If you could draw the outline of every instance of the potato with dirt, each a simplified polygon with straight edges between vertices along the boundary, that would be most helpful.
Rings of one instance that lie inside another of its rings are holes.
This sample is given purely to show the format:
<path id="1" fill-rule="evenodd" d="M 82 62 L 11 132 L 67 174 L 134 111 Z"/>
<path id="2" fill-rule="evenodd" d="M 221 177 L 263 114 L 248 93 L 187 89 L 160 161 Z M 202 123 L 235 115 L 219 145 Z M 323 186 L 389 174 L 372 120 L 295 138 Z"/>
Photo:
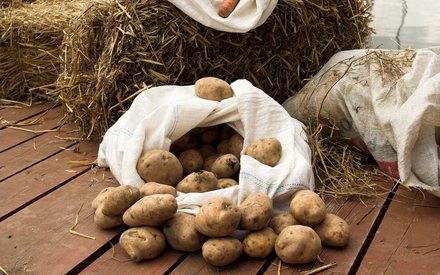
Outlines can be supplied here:
<path id="1" fill-rule="evenodd" d="M 218 179 L 217 188 L 217 189 L 221 189 L 228 188 L 233 186 L 238 185 L 238 183 L 235 179 L 229 178 L 220 178 L 222 179 Z"/>
<path id="2" fill-rule="evenodd" d="M 100 204 L 102 206 L 101 210 L 104 215 L 111 216 L 117 216 L 121 215 L 132 205 L 141 198 L 140 192 L 138 188 L 132 186 L 126 185 L 120 185 L 122 186 L 115 187 L 111 189 L 104 193 L 104 196 Z"/>
<path id="3" fill-rule="evenodd" d="M 195 88 L 195 94 L 199 97 L 209 100 L 220 101 L 232 97 L 234 94 L 232 87 L 225 81 L 221 79 L 214 77 L 203 77 L 205 78 L 198 79 L 195 83 L 194 90 Z"/>
<path id="4" fill-rule="evenodd" d="M 313 260 L 317 258 L 321 251 L 321 240 L 315 231 L 311 227 L 300 225 L 291 225 L 282 230 L 278 236 L 275 243 L 275 250 L 278 257 L 284 262 L 290 264 L 304 264 L 312 262 Z"/>
<path id="5" fill-rule="evenodd" d="M 342 247 L 348 244 L 350 237 L 350 229 L 348 223 L 343 219 L 335 214 L 327 213 L 324 220 L 320 223 L 312 227 L 320 238 L 323 245 L 331 246 L 336 247 Z"/>
<path id="6" fill-rule="evenodd" d="M 162 184 L 166 184 L 171 186 L 175 186 L 183 177 L 183 168 L 181 164 L 176 156 L 170 152 L 164 150 L 154 149 L 146 152 L 142 154 L 137 163 L 136 169 L 140 177 L 146 182 L 157 182 Z"/>
<path id="7" fill-rule="evenodd" d="M 202 155 L 198 150 L 194 149 L 190 149 L 185 151 L 180 154 L 179 158 L 178 158 L 182 166 L 184 175 L 188 175 L 189 174 L 200 170 L 203 168 L 204 160 Z"/>
<path id="8" fill-rule="evenodd" d="M 236 204 L 232 202 L 229 198 L 223 197 L 216 197 L 209 200 L 201 206 L 200 210 L 196 215 L 196 229 L 203 234 L 209 237 L 223 237 L 229 235 L 234 232 L 237 228 L 240 222 L 241 215 L 239 209 Z"/>
<path id="9" fill-rule="evenodd" d="M 269 226 L 273 229 L 276 234 L 280 234 L 281 231 L 286 227 L 292 225 L 297 225 L 300 223 L 299 222 L 295 220 L 294 216 L 290 213 L 280 213 L 273 215 L 269 224 Z"/>
<path id="10" fill-rule="evenodd" d="M 165 221 L 173 217 L 177 210 L 177 203 L 176 199 L 173 195 L 167 194 L 154 194 L 142 198 L 130 207 L 123 215 L 123 219 L 124 223 L 131 227 L 144 226 L 158 226 L 162 225 Z"/>
<path id="11" fill-rule="evenodd" d="M 232 263 L 237 260 L 240 256 L 243 250 L 242 244 L 239 240 L 232 237 L 221 237 L 219 238 L 212 238 L 208 240 L 203 244 L 202 249 L 202 255 L 205 261 L 210 264 L 214 266 L 224 266 Z"/>
<path id="12" fill-rule="evenodd" d="M 233 135 L 232 135 L 230 139 L 229 140 L 229 147 L 230 153 L 231 153 L 237 157 L 240 160 L 241 152 L 243 149 L 244 138 L 239 134 L 237 133 Z"/>
<path id="13" fill-rule="evenodd" d="M 105 197 L 108 193 L 108 191 L 109 191 L 116 187 L 107 187 L 103 189 L 102 189 L 98 195 L 93 199 L 91 206 L 92 207 L 92 211 L 95 212 L 96 210 L 102 202 Z"/>
<path id="14" fill-rule="evenodd" d="M 155 182 L 147 182 L 147 183 L 140 187 L 139 189 L 142 197 L 151 195 L 156 194 L 170 194 L 174 196 L 175 197 L 177 197 L 177 192 L 175 187 L 168 185 Z"/>
<path id="15" fill-rule="evenodd" d="M 274 249 L 276 239 L 277 235 L 270 226 L 257 231 L 253 231 L 246 235 L 243 241 L 243 249 L 246 254 L 251 257 L 264 258 L 268 256 Z"/>
<path id="16" fill-rule="evenodd" d="M 170 246 L 177 250 L 188 252 L 193 252 L 199 250 L 208 238 L 204 235 L 197 231 L 195 225 L 195 217 L 194 215 L 182 212 L 177 212 L 171 219 L 167 220 L 163 226 L 163 231 Z"/>
<path id="17" fill-rule="evenodd" d="M 268 195 L 259 192 L 255 192 L 247 196 L 243 202 L 239 205 L 239 209 L 241 214 L 240 227 L 242 229 L 254 231 L 267 227 L 269 223 L 272 216 L 273 205 L 272 204 L 272 199 Z"/>
<path id="18" fill-rule="evenodd" d="M 105 229 L 109 229 L 114 228 L 120 226 L 124 224 L 122 217 L 122 215 L 114 216 L 108 216 L 102 213 L 102 205 L 100 205 L 96 210 L 94 214 L 94 221 L 100 228 Z"/>
<path id="19" fill-rule="evenodd" d="M 320 198 L 318 194 L 310 190 L 300 190 L 295 192 L 291 201 L 290 206 L 291 212 L 296 220 L 303 225 L 311 226 L 319 223 L 323 221 L 325 217 L 326 211 L 326 207 L 324 201 Z"/>
<path id="20" fill-rule="evenodd" d="M 138 262 L 142 260 L 155 258 L 161 254 L 165 250 L 166 244 L 166 240 L 164 234 L 158 229 L 154 227 L 148 226 L 138 227 L 131 228 L 122 233 L 120 237 L 119 242 L 121 246 L 127 253 L 131 259 Z"/>
<path id="21" fill-rule="evenodd" d="M 271 137 L 269 138 L 264 138 L 258 139 L 254 141 L 247 146 L 245 150 L 245 155 L 247 155 L 266 165 L 273 167 L 278 163 L 281 158 L 282 146 L 279 140 L 275 138 Z"/>
<path id="22" fill-rule="evenodd" d="M 228 178 L 232 177 L 237 174 L 240 168 L 240 162 L 238 158 L 234 155 L 232 154 L 226 154 L 220 156 L 212 163 L 211 170 L 217 177 L 218 178 Z"/>
<path id="23" fill-rule="evenodd" d="M 199 170 L 201 171 L 194 172 L 190 174 L 177 184 L 176 189 L 177 191 L 185 193 L 199 193 L 211 191 L 216 189 L 217 187 L 218 180 L 214 173 L 203 170 Z"/>

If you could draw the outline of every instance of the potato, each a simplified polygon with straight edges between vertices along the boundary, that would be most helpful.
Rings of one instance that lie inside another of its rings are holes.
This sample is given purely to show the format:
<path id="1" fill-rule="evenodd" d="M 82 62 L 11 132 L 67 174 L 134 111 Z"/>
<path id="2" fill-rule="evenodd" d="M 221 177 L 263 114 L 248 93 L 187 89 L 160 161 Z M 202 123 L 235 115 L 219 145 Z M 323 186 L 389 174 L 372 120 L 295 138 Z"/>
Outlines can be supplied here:
<path id="1" fill-rule="evenodd" d="M 243 149 L 243 145 L 244 139 L 241 135 L 237 133 L 232 136 L 231 137 L 229 140 L 229 144 L 230 152 L 234 155 L 239 159 L 240 159 L 241 152 Z"/>
<path id="2" fill-rule="evenodd" d="M 243 243 L 243 249 L 246 254 L 251 257 L 265 258 L 274 250 L 275 242 L 277 235 L 271 227 L 267 227 L 260 230 L 251 232 L 244 238 Z"/>
<path id="3" fill-rule="evenodd" d="M 335 214 L 327 213 L 325 217 L 324 221 L 312 227 L 320 238 L 322 243 L 322 244 L 330 246 L 339 247 L 345 246 L 348 242 L 350 237 L 350 229 L 348 223 L 343 219 Z"/>
<path id="4" fill-rule="evenodd" d="M 179 156 L 179 160 L 182 166 L 184 175 L 187 175 L 193 172 L 199 171 L 199 170 L 203 168 L 203 166 L 204 160 L 202 155 L 198 150 L 194 149 L 190 149 L 185 151 Z"/>
<path id="5" fill-rule="evenodd" d="M 165 250 L 166 244 L 165 236 L 163 234 L 159 229 L 148 226 L 143 227 L 139 227 L 131 228 L 122 233 L 120 237 L 119 242 L 121 246 L 127 253 L 132 260 L 136 261 L 140 261 L 144 259 L 152 259 L 158 256 Z"/>
<path id="6" fill-rule="evenodd" d="M 142 226 L 158 226 L 163 224 L 167 220 L 173 217 L 177 210 L 177 204 L 176 199 L 173 195 L 167 194 L 154 194 L 142 198 L 129 208 L 123 215 L 123 219 L 124 223 L 131 227 Z"/>
<path id="7" fill-rule="evenodd" d="M 211 171 L 218 177 L 216 178 L 228 178 L 233 176 L 239 171 L 240 165 L 239 159 L 234 155 L 232 154 L 224 154 L 226 155 L 222 155 L 216 159 L 213 163 L 211 167 Z"/>
<path id="8" fill-rule="evenodd" d="M 205 159 L 204 162 L 203 170 L 211 171 L 212 169 L 212 164 L 220 157 L 224 155 L 222 154 L 216 154 L 211 156 L 210 156 Z"/>
<path id="9" fill-rule="evenodd" d="M 116 187 L 105 187 L 107 188 L 102 189 L 98 195 L 94 198 L 91 205 L 93 213 L 94 212 L 96 211 L 96 210 L 102 202 L 107 192 L 108 191 Z"/>
<path id="10" fill-rule="evenodd" d="M 205 204 L 203 204 L 199 211 L 196 215 L 196 229 L 203 234 L 210 237 L 223 237 L 228 235 L 234 232 L 237 228 L 240 222 L 241 215 L 239 209 L 236 204 L 229 199 L 225 197 L 217 197 L 207 201 Z"/>
<path id="11" fill-rule="evenodd" d="M 214 173 L 203 170 L 199 170 L 201 171 L 191 173 L 187 176 L 181 181 L 177 184 L 176 189 L 177 191 L 185 193 L 192 193 L 190 192 L 200 193 L 215 190 L 217 187 L 217 183 L 218 181 Z"/>
<path id="12" fill-rule="evenodd" d="M 217 142 L 218 138 L 218 128 L 215 124 L 215 126 L 208 127 L 207 130 L 200 135 L 200 138 L 203 144 L 213 144 Z"/>
<path id="13" fill-rule="evenodd" d="M 235 180 L 231 178 L 221 178 L 223 179 L 218 179 L 217 188 L 218 189 L 222 189 L 237 185 L 238 185 L 238 182 Z"/>
<path id="14" fill-rule="evenodd" d="M 149 182 L 145 184 L 139 189 L 142 197 L 147 196 L 155 194 L 170 194 L 174 196 L 175 197 L 177 196 L 177 192 L 175 188 L 172 186 L 164 184 L 153 182 Z"/>
<path id="15" fill-rule="evenodd" d="M 103 199 L 101 203 L 102 207 L 102 214 L 109 216 L 117 216 L 121 215 L 132 205 L 141 198 L 140 192 L 138 188 L 131 186 L 126 185 L 122 185 L 111 189 L 106 192 Z"/>
<path id="16" fill-rule="evenodd" d="M 219 130 L 219 140 L 223 141 L 224 140 L 229 140 L 236 132 L 234 129 L 227 124 L 220 124 L 219 126 L 218 124 Z"/>
<path id="17" fill-rule="evenodd" d="M 170 150 L 173 154 L 180 155 L 183 151 L 191 149 L 196 149 L 199 145 L 199 143 L 196 137 L 189 133 L 186 133 L 181 137 L 173 142 L 170 147 Z"/>
<path id="18" fill-rule="evenodd" d="M 324 201 L 320 198 L 318 194 L 310 190 L 302 190 L 295 192 L 290 204 L 290 208 L 293 215 L 296 220 L 303 225 L 307 225 L 309 226 L 317 224 L 323 221 L 325 217 L 326 211 L 326 207 Z"/>
<path id="19" fill-rule="evenodd" d="M 269 226 L 273 229 L 276 234 L 280 234 L 281 231 L 286 227 L 292 225 L 297 225 L 300 223 L 299 222 L 295 220 L 294 216 L 290 213 L 278 213 L 280 214 L 273 215 L 273 216 L 269 224 Z"/>
<path id="20" fill-rule="evenodd" d="M 226 154 L 230 153 L 229 144 L 229 140 L 224 140 L 220 142 L 217 146 L 217 152 L 220 154 Z"/>
<path id="21" fill-rule="evenodd" d="M 167 220 L 163 227 L 163 231 L 168 242 L 174 249 L 187 252 L 193 252 L 199 250 L 207 239 L 207 237 L 196 230 L 195 223 L 195 217 L 194 215 L 182 212 L 177 212 L 172 219 Z"/>
<path id="22" fill-rule="evenodd" d="M 261 163 L 268 165 L 272 167 L 276 165 L 279 161 L 281 157 L 282 146 L 278 139 L 274 138 L 262 138 L 253 142 L 246 147 L 245 154 L 252 157 Z"/>
<path id="23" fill-rule="evenodd" d="M 201 145 L 199 149 L 198 149 L 201 154 L 202 155 L 204 160 L 209 157 L 217 154 L 217 152 L 216 148 L 212 145 L 208 144 L 204 144 L 202 145 Z"/>
<path id="24" fill-rule="evenodd" d="M 254 231 L 267 227 L 269 223 L 272 216 L 272 209 L 273 211 L 272 203 L 272 199 L 264 193 L 255 192 L 248 195 L 244 201 L 239 205 L 239 209 L 241 214 L 240 228 L 242 229 Z"/>
<path id="25" fill-rule="evenodd" d="M 183 168 L 177 157 L 168 151 L 156 149 L 157 150 L 146 151 L 139 159 L 136 168 L 138 173 L 142 179 L 146 182 L 156 182 L 169 185 L 174 186 L 183 178 Z"/>
<path id="26" fill-rule="evenodd" d="M 240 256 L 243 250 L 243 247 L 240 241 L 232 237 L 224 237 L 220 238 L 212 238 L 208 240 L 203 244 L 202 249 L 202 255 L 206 262 L 214 266 L 224 266 L 229 264 L 237 260 Z"/>
<path id="27" fill-rule="evenodd" d="M 234 93 L 230 85 L 225 81 L 221 79 L 214 77 L 205 77 L 200 79 L 195 82 L 195 94 L 199 97 L 210 100 L 220 101 L 227 98 L 232 97 Z"/>
<path id="28" fill-rule="evenodd" d="M 94 221 L 100 228 L 105 229 L 110 229 L 124 224 L 122 217 L 122 215 L 114 216 L 108 216 L 102 213 L 102 205 L 100 205 L 96 210 L 94 216 Z"/>
<path id="29" fill-rule="evenodd" d="M 278 236 L 275 243 L 275 250 L 278 257 L 284 262 L 290 264 L 305 264 L 310 262 L 317 258 L 317 257 L 321 251 L 321 242 L 319 237 L 315 231 L 311 228 L 307 226 L 299 225 L 291 225 L 282 230 Z"/>

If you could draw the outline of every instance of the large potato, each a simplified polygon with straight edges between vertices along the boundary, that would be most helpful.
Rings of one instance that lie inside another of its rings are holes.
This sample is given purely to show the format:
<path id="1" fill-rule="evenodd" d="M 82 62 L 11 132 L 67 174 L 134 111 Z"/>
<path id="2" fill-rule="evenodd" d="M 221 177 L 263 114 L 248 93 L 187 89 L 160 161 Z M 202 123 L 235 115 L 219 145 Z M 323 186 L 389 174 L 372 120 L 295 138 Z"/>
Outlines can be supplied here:
<path id="1" fill-rule="evenodd" d="M 232 237 L 224 237 L 220 238 L 212 238 L 208 240 L 203 244 L 202 249 L 202 255 L 206 262 L 214 266 L 224 266 L 229 264 L 237 260 L 240 256 L 243 250 L 243 247 L 240 241 Z"/>
<path id="2" fill-rule="evenodd" d="M 196 230 L 195 223 L 195 216 L 191 214 L 181 212 L 177 212 L 172 219 L 167 220 L 163 227 L 163 231 L 165 235 L 168 242 L 174 249 L 187 252 L 193 252 L 199 250 L 207 239 L 207 237 Z"/>
<path id="3" fill-rule="evenodd" d="M 124 224 L 122 217 L 122 215 L 114 216 L 108 216 L 102 213 L 102 205 L 100 205 L 96 210 L 94 214 L 94 221 L 100 228 L 105 229 L 110 229 Z"/>
<path id="4" fill-rule="evenodd" d="M 274 138 L 263 138 L 255 141 L 250 144 L 246 147 L 245 154 L 252 157 L 262 163 L 273 167 L 278 163 L 281 157 L 282 148 L 281 144 L 278 139 Z"/>
<path id="5" fill-rule="evenodd" d="M 173 195 L 167 194 L 154 194 L 142 198 L 129 208 L 123 215 L 123 219 L 124 223 L 132 227 L 141 226 L 158 226 L 163 224 L 167 220 L 173 217 L 177 210 L 177 203 L 176 199 Z"/>
<path id="6" fill-rule="evenodd" d="M 276 239 L 277 235 L 270 227 L 266 227 L 266 228 L 256 231 L 251 232 L 244 238 L 243 243 L 243 247 L 244 251 L 248 256 L 253 257 L 264 258 L 268 256 L 274 249 Z"/>
<path id="7" fill-rule="evenodd" d="M 205 77 L 200 79 L 195 82 L 195 94 L 200 97 L 204 99 L 219 101 L 233 96 L 233 91 L 230 85 L 225 81 L 221 79 L 214 77 Z"/>
<path id="8" fill-rule="evenodd" d="M 179 156 L 179 160 L 182 166 L 184 174 L 185 175 L 198 171 L 203 168 L 203 166 L 204 160 L 202 155 L 198 150 L 194 149 L 190 149 L 185 151 Z"/>
<path id="9" fill-rule="evenodd" d="M 92 209 L 93 212 L 97 211 L 96 210 L 102 202 L 106 195 L 108 191 L 116 187 L 107 187 L 103 189 L 102 189 L 98 195 L 94 198 L 91 205 Z"/>
<path id="10" fill-rule="evenodd" d="M 192 193 L 190 192 L 200 193 L 215 190 L 217 186 L 218 181 L 216 176 L 211 172 L 203 170 L 199 170 L 201 171 L 191 173 L 187 176 L 181 181 L 177 184 L 176 189 L 177 191 L 185 193 Z"/>
<path id="11" fill-rule="evenodd" d="M 280 213 L 272 216 L 269 226 L 273 229 L 276 234 L 280 234 L 281 231 L 286 227 L 292 225 L 297 225 L 300 223 L 299 222 L 295 220 L 294 216 L 290 213 Z"/>
<path id="12" fill-rule="evenodd" d="M 169 185 L 174 186 L 183 178 L 183 168 L 176 156 L 169 152 L 164 150 L 157 150 L 146 151 L 139 159 L 136 168 L 138 173 L 142 179 L 146 182 L 156 182 Z"/>
<path id="13" fill-rule="evenodd" d="M 216 178 L 228 178 L 232 177 L 238 172 L 240 168 L 240 164 L 239 160 L 235 155 L 231 154 L 224 154 L 226 155 L 222 155 L 216 159 L 213 163 L 211 167 L 211 171 L 218 177 Z"/>
<path id="14" fill-rule="evenodd" d="M 102 214 L 109 216 L 117 216 L 121 215 L 132 205 L 141 198 L 140 192 L 138 188 L 131 186 L 126 185 L 122 185 L 108 190 L 105 194 L 101 202 L 102 208 Z"/>
<path id="15" fill-rule="evenodd" d="M 320 238 L 322 243 L 322 244 L 330 246 L 339 247 L 345 246 L 348 242 L 350 237 L 350 229 L 348 224 L 345 220 L 334 214 L 327 213 L 324 220 L 320 223 L 312 227 Z"/>
<path id="16" fill-rule="evenodd" d="M 300 190 L 295 193 L 291 201 L 290 206 L 291 211 L 295 219 L 301 223 L 301 224 L 311 226 L 319 223 L 323 221 L 325 217 L 326 211 L 326 207 L 324 201 L 320 198 L 318 194 L 310 190 Z"/>
<path id="17" fill-rule="evenodd" d="M 139 188 L 142 197 L 147 196 L 155 194 L 170 194 L 174 196 L 175 197 L 177 196 L 177 192 L 175 188 L 172 186 L 164 184 L 153 182 L 148 182 Z"/>
<path id="18" fill-rule="evenodd" d="M 148 226 L 143 227 L 139 227 L 131 228 L 121 234 L 119 242 L 121 246 L 127 253 L 132 260 L 136 261 L 140 261 L 144 259 L 150 259 L 154 258 L 158 256 L 165 250 L 166 244 L 165 236 L 163 234 L 159 229 Z"/>
<path id="19" fill-rule="evenodd" d="M 212 237 L 221 237 L 226 236 L 234 232 L 237 228 L 240 222 L 241 215 L 239 209 L 236 204 L 229 199 L 225 197 L 217 197 L 210 200 L 203 204 L 196 216 L 196 227 L 198 231 L 207 236 Z"/>
<path id="20" fill-rule="evenodd" d="M 240 159 L 241 152 L 243 149 L 244 138 L 239 134 L 237 133 L 233 135 L 232 135 L 230 139 L 229 140 L 229 148 L 230 152 L 234 155 L 239 159 Z"/>
<path id="21" fill-rule="evenodd" d="M 319 237 L 315 231 L 311 228 L 307 226 L 299 225 L 293 225 L 285 228 L 278 236 L 275 243 L 275 250 L 277 255 L 283 262 L 291 264 L 305 264 L 310 262 L 317 258 L 321 250 L 321 241 Z"/>
<path id="22" fill-rule="evenodd" d="M 268 226 L 269 223 L 272 216 L 272 209 L 273 211 L 272 203 L 272 199 L 264 193 L 255 192 L 257 193 L 252 193 L 246 197 L 246 199 L 239 205 L 239 209 L 241 214 L 240 228 L 253 231 L 255 230 L 259 230 Z"/>

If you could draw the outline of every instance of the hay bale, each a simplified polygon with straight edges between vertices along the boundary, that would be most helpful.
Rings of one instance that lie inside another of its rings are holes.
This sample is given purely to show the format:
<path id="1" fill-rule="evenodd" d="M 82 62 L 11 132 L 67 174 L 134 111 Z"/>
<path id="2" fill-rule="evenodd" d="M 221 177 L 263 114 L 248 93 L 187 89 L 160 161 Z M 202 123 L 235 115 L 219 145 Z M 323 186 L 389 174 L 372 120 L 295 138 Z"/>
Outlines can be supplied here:
<path id="1" fill-rule="evenodd" d="M 53 90 L 55 81 L 61 71 L 60 48 L 64 35 L 64 30 L 71 20 L 80 14 L 90 5 L 90 1 L 38 1 L 34 2 L 30 1 L 11 0 L 3 3 L 0 11 L 0 98 L 19 100 L 23 100 L 29 97 L 37 97 L 48 98 L 47 91 Z"/>

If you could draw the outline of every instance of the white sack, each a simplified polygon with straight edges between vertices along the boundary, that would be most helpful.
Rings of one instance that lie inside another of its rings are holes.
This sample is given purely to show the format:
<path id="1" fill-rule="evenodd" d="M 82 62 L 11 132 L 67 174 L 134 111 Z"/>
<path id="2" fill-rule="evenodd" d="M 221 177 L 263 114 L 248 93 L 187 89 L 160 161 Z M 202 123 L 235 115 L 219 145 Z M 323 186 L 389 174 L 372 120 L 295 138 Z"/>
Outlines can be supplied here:
<path id="1" fill-rule="evenodd" d="M 223 18 L 218 15 L 218 8 L 222 0 L 168 0 L 173 4 L 193 19 L 206 26 L 217 30 L 234 33 L 245 33 L 263 24 L 272 12 L 277 4 L 278 0 L 240 0 L 232 13 L 227 18 Z"/>
<path id="2" fill-rule="evenodd" d="M 279 210 L 288 209 L 289 199 L 293 192 L 299 189 L 314 189 L 314 181 L 311 163 L 311 152 L 306 140 L 307 138 L 300 122 L 292 118 L 281 105 L 246 80 L 237 80 L 231 84 L 235 96 L 219 102 L 202 99 L 195 95 L 194 86 L 163 86 L 149 89 L 137 96 L 128 111 L 107 131 L 99 148 L 98 165 L 102 167 L 109 167 L 113 175 L 121 185 L 143 186 L 144 182 L 136 172 L 136 163 L 142 153 L 154 149 L 169 150 L 171 143 L 195 127 L 204 127 L 226 123 L 244 137 L 244 147 L 256 139 L 267 137 L 276 137 L 282 143 L 282 156 L 278 164 L 272 167 L 260 163 L 251 157 L 244 155 L 240 157 L 241 167 L 238 186 L 204 193 L 179 193 L 177 200 L 179 209 L 191 213 L 197 212 L 200 205 L 211 197 L 223 195 L 228 197 L 238 204 L 251 192 L 262 192 L 274 198 L 274 207 Z"/>
<path id="3" fill-rule="evenodd" d="M 292 116 L 306 123 L 310 119 L 315 120 L 321 106 L 320 117 L 335 122 L 345 136 L 350 137 L 353 142 L 370 153 L 385 172 L 401 179 L 402 183 L 408 186 L 425 189 L 440 197 L 440 167 L 438 142 L 440 126 L 440 48 L 430 48 L 416 51 L 368 50 L 357 50 L 340 52 L 331 58 L 314 78 L 296 95 L 287 100 L 282 104 Z"/>

